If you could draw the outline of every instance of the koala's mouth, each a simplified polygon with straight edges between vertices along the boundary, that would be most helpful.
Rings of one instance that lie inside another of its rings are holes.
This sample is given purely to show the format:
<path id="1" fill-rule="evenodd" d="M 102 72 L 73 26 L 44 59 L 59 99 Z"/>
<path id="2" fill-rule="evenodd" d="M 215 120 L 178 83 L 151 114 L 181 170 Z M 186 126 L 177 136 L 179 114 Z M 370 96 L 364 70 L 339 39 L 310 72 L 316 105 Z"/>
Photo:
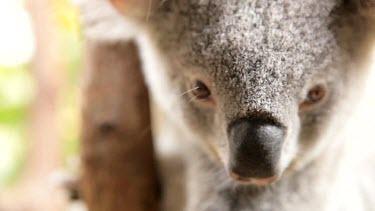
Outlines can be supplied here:
<path id="1" fill-rule="evenodd" d="M 277 175 L 265 178 L 252 178 L 242 177 L 235 173 L 232 172 L 229 174 L 231 178 L 238 182 L 242 184 L 249 185 L 249 184 L 253 185 L 257 185 L 261 186 L 268 185 L 274 182 L 278 179 L 278 177 Z"/>

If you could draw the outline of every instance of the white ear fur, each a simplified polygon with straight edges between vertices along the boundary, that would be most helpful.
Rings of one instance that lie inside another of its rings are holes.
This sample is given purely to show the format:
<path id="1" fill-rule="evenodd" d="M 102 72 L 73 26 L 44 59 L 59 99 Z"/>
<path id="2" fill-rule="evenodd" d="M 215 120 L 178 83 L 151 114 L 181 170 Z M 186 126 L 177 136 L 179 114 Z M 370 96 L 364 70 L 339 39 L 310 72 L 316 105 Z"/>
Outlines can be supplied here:
<path id="1" fill-rule="evenodd" d="M 125 41 L 135 37 L 134 36 L 138 34 L 137 28 L 137 24 L 131 21 L 129 21 L 121 14 L 115 9 L 109 0 L 72 0 L 72 3 L 76 6 L 80 13 L 80 20 L 83 30 L 85 37 L 92 40 L 111 42 Z"/>
<path id="2" fill-rule="evenodd" d="M 161 0 L 110 0 L 113 6 L 122 14 L 127 17 L 136 18 L 148 18 L 152 12 L 159 4 Z"/>

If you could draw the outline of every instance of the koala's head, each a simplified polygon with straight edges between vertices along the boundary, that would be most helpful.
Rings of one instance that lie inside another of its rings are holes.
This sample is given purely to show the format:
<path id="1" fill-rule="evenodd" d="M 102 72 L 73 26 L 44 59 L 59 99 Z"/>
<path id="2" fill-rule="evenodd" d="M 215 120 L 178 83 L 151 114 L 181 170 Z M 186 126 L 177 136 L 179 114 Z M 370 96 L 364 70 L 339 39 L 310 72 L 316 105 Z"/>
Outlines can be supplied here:
<path id="1" fill-rule="evenodd" d="M 202 0 L 130 1 L 112 0 L 127 15 L 132 17 L 146 30 L 150 37 L 160 63 L 146 64 L 146 76 L 156 100 L 175 118 L 177 122 L 202 143 L 209 153 L 219 160 L 234 179 L 261 184 L 266 184 L 280 177 L 282 173 L 300 163 L 304 165 L 319 154 L 331 142 L 330 137 L 337 129 L 338 116 L 347 98 L 355 77 L 362 74 L 358 69 L 359 52 L 363 52 L 362 43 L 366 38 L 367 31 L 365 18 L 357 14 L 358 4 L 354 1 L 324 0 L 308 0 L 304 1 L 286 0 L 271 1 L 267 0 L 246 1 L 230 0 Z"/>

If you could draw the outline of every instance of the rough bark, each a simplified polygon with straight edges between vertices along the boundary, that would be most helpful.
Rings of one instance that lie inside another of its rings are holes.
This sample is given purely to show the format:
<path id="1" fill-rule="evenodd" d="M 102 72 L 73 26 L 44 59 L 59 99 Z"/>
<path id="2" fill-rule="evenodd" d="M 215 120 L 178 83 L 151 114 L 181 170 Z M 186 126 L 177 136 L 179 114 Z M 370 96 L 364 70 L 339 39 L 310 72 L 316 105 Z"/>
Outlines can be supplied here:
<path id="1" fill-rule="evenodd" d="M 83 112 L 82 155 L 83 173 L 81 181 L 81 191 L 90 211 L 152 211 L 157 209 L 157 181 L 151 134 L 148 94 L 141 72 L 141 65 L 137 53 L 137 48 L 133 41 L 112 44 L 89 41 L 86 44 L 86 69 L 83 90 Z"/>

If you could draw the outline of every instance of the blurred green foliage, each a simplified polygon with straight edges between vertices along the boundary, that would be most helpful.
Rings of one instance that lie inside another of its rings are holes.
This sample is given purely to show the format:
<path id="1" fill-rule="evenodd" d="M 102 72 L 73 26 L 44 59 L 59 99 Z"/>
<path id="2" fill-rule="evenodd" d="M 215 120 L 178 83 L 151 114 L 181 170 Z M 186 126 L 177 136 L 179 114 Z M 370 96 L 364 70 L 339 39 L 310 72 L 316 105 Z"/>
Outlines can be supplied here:
<path id="1" fill-rule="evenodd" d="M 31 76 L 28 70 L 28 65 L 18 65 L 20 66 L 10 67 L 0 66 L 0 145 L 0 186 L 13 182 L 21 171 L 24 162 L 27 145 L 26 139 L 27 119 L 29 108 L 33 95 L 33 84 Z"/>
<path id="2" fill-rule="evenodd" d="M 33 79 L 30 60 L 24 64 L 18 64 L 14 66 L 5 66 L 0 64 L 0 188 L 14 184 L 22 173 L 27 161 L 27 156 L 29 148 L 29 115 L 35 94 L 35 85 Z M 62 48 L 61 57 L 64 68 L 61 90 L 59 97 L 58 112 L 59 128 L 62 136 L 63 146 L 62 152 L 66 166 L 69 164 L 68 160 L 72 157 L 77 157 L 79 149 L 79 104 L 78 100 L 79 86 L 79 78 L 81 66 L 81 41 L 77 13 L 74 7 L 70 5 L 68 0 L 52 0 L 54 12 L 60 36 L 60 45 Z"/>
<path id="3" fill-rule="evenodd" d="M 14 67 L 8 67 L 0 66 L 0 144 L 0 185 L 4 185 L 13 181 L 22 169 L 26 151 L 27 143 L 25 140 L 25 133 L 27 125 L 27 118 L 28 110 L 33 94 L 33 86 L 31 77 L 28 71 L 27 64 Z"/>

